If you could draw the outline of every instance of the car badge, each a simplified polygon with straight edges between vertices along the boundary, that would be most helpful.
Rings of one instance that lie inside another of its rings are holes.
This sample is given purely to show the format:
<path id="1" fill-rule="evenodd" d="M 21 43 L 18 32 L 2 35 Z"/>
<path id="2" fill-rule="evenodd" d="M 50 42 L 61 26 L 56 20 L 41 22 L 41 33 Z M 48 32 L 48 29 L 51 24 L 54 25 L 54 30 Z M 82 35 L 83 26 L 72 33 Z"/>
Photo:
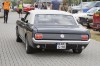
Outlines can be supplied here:
<path id="1" fill-rule="evenodd" d="M 61 34 L 60 37 L 63 38 L 64 38 L 64 34 Z"/>

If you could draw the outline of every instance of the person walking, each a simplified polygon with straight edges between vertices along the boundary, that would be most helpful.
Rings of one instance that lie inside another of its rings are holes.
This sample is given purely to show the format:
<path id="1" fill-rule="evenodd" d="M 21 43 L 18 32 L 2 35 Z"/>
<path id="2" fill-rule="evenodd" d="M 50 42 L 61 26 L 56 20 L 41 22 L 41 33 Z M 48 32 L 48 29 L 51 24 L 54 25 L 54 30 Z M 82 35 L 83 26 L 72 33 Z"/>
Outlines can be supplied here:
<path id="1" fill-rule="evenodd" d="M 66 11 L 67 13 L 68 9 L 68 1 L 67 0 L 63 0 L 62 4 L 60 6 L 59 10 L 64 11 Z"/>
<path id="2" fill-rule="evenodd" d="M 61 3 L 57 0 L 53 0 L 52 3 L 52 10 L 59 10 L 60 4 Z"/>
<path id="3" fill-rule="evenodd" d="M 42 9 L 47 9 L 47 6 L 45 2 L 43 2 L 42 5 Z"/>
<path id="4" fill-rule="evenodd" d="M 47 10 L 51 10 L 51 3 L 48 3 Z"/>
<path id="5" fill-rule="evenodd" d="M 22 1 L 19 1 L 18 7 L 19 19 L 22 15 L 23 5 Z"/>
<path id="6" fill-rule="evenodd" d="M 3 4 L 4 14 L 4 23 L 7 23 L 9 10 L 10 10 L 10 1 L 9 0 L 5 0 L 2 4 Z"/>
<path id="7" fill-rule="evenodd" d="M 34 5 L 35 9 L 33 10 L 39 10 L 37 1 L 35 4 L 34 2 Z"/>

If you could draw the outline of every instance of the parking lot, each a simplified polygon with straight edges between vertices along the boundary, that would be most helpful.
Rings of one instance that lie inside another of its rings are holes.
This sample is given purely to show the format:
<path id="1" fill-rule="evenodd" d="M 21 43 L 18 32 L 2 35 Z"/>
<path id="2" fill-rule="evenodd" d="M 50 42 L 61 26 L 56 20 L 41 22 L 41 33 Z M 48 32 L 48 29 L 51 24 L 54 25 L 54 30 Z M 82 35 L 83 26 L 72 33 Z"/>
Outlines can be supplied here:
<path id="1" fill-rule="evenodd" d="M 94 41 L 96 40 L 91 40 L 90 44 L 86 48 L 81 54 L 73 54 L 71 50 L 69 51 L 56 51 L 58 50 L 52 51 L 49 50 L 45 51 L 38 51 L 37 53 L 33 54 L 26 54 L 25 49 L 25 45 L 22 43 L 17 43 L 16 40 L 16 29 L 15 31 L 16 24 L 16 20 L 19 19 L 18 14 L 14 12 L 10 12 L 9 15 L 9 17 L 8 24 L 4 24 L 3 21 L 2 17 L 1 19 L 0 17 L 0 66 L 100 66 L 100 42 Z"/>

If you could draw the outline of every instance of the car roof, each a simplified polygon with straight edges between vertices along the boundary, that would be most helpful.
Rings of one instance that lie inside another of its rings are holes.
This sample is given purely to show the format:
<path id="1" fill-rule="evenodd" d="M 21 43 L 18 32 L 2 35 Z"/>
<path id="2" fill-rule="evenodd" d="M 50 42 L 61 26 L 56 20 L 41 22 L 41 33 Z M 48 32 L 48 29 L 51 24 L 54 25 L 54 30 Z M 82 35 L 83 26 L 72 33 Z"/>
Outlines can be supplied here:
<path id="1" fill-rule="evenodd" d="M 69 15 L 73 15 L 71 13 L 63 11 L 55 10 L 32 10 L 28 12 L 30 12 L 30 13 L 35 15 L 36 14 L 60 14 Z"/>

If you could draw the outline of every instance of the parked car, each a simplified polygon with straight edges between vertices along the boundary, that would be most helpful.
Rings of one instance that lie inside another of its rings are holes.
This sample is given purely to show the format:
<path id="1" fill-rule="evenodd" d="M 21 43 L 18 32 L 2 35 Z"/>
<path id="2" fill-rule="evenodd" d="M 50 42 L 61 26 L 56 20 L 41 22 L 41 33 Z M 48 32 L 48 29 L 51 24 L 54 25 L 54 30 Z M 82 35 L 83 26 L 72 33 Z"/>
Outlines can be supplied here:
<path id="1" fill-rule="evenodd" d="M 4 15 L 2 7 L 2 3 L 0 1 L 0 18 L 3 18 L 4 16 Z"/>
<path id="2" fill-rule="evenodd" d="M 72 15 L 79 21 L 81 16 L 83 18 L 93 19 L 93 14 L 100 9 L 100 7 L 95 7 L 93 8 L 92 8 L 85 13 L 83 12 L 79 12 Z"/>
<path id="3" fill-rule="evenodd" d="M 91 2 L 83 2 L 81 3 L 80 4 L 76 6 L 72 6 L 72 13 L 77 13 L 82 10 L 83 4 L 84 6 L 89 3 Z"/>
<path id="4" fill-rule="evenodd" d="M 80 25 L 79 25 L 75 19 L 72 14 L 62 11 L 50 10 L 32 10 L 27 13 L 26 14 L 24 18 L 21 18 L 21 20 L 17 20 L 16 25 L 16 34 L 17 38 L 16 41 L 18 42 L 23 41 L 26 45 L 26 51 L 28 54 L 34 52 L 36 48 L 37 49 L 56 49 L 67 50 L 72 49 L 73 51 L 73 53 L 79 53 L 77 54 L 81 53 L 84 48 L 89 44 L 90 40 L 90 32 L 86 29 Z"/>
<path id="5" fill-rule="evenodd" d="M 23 12 L 27 12 L 31 10 L 34 10 L 34 6 L 31 4 L 23 4 Z M 18 11 L 19 10 L 17 6 L 15 6 L 14 9 L 17 13 Z"/>
<path id="6" fill-rule="evenodd" d="M 27 12 L 31 10 L 34 10 L 34 6 L 31 4 L 23 4 L 24 8 L 23 7 L 23 12 Z"/>
<path id="7" fill-rule="evenodd" d="M 4 16 L 3 9 L 0 9 L 0 18 L 3 18 Z"/>
<path id="8" fill-rule="evenodd" d="M 99 10 L 100 10 L 100 7 L 95 7 L 93 8 L 92 8 L 85 13 L 84 15 L 79 17 L 79 21 L 82 25 L 87 24 L 87 28 L 91 28 L 93 21 L 93 14 Z"/>
<path id="9" fill-rule="evenodd" d="M 87 2 L 84 6 L 83 4 L 81 8 L 81 6 L 76 8 L 72 8 L 72 10 L 76 12 L 76 13 L 82 10 L 84 12 L 86 12 L 90 9 L 94 7 L 100 7 L 100 1 L 90 1 L 92 2 Z"/>

